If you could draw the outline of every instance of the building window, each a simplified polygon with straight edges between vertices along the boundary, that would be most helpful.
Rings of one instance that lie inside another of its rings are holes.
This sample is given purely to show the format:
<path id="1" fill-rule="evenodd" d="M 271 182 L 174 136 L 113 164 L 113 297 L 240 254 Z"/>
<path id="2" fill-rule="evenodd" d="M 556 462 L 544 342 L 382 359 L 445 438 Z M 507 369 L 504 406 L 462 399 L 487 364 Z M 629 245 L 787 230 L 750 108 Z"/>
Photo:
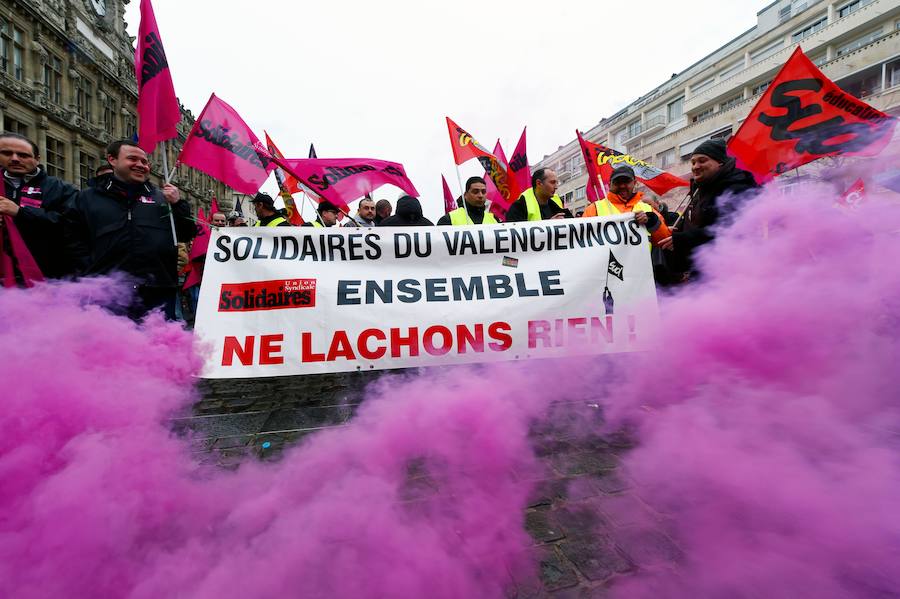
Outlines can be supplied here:
<path id="1" fill-rule="evenodd" d="M 125 112 L 122 116 L 122 136 L 129 139 L 133 139 L 137 135 L 136 120 L 133 114 Z"/>
<path id="2" fill-rule="evenodd" d="M 25 137 L 29 137 L 29 129 L 26 124 L 8 116 L 4 116 L 3 123 L 3 131 L 6 132 L 19 134 Z"/>
<path id="3" fill-rule="evenodd" d="M 873 0 L 854 0 L 849 3 L 838 9 L 838 18 L 843 18 L 872 3 Z"/>
<path id="4" fill-rule="evenodd" d="M 0 18 L 0 68 L 5 73 L 10 73 L 10 56 L 12 43 L 11 38 L 11 28 L 9 24 L 6 20 Z"/>
<path id="5" fill-rule="evenodd" d="M 580 187 L 576 188 L 575 192 L 574 197 L 576 201 L 585 199 L 586 195 L 586 189 L 585 185 Z"/>
<path id="6" fill-rule="evenodd" d="M 563 200 L 564 206 L 568 206 L 572 204 L 573 198 L 573 192 L 569 192 L 564 196 Z"/>
<path id="7" fill-rule="evenodd" d="M 836 56 L 841 56 L 856 50 L 876 40 L 882 36 L 882 30 L 879 28 L 839 48 L 836 53 Z"/>
<path id="8" fill-rule="evenodd" d="M 82 77 L 77 84 L 76 99 L 77 110 L 79 115 L 88 122 L 92 122 L 93 102 L 93 83 Z"/>
<path id="9" fill-rule="evenodd" d="M 783 7 L 779 10 L 779 23 L 782 23 L 790 19 L 791 15 L 791 7 L 792 6 L 788 5 Z"/>
<path id="10" fill-rule="evenodd" d="M 720 105 L 720 112 L 726 111 L 743 102 L 743 94 L 738 94 L 724 101 Z"/>
<path id="11" fill-rule="evenodd" d="M 116 137 L 115 132 L 115 118 L 116 108 L 114 99 L 108 97 L 104 103 L 103 108 L 103 124 L 106 129 L 108 134 L 112 137 Z"/>
<path id="12" fill-rule="evenodd" d="M 636 136 L 640 134 L 642 129 L 640 119 L 632 122 L 627 125 L 627 138 L 631 138 Z"/>
<path id="13" fill-rule="evenodd" d="M 617 147 L 623 147 L 625 144 L 625 139 L 627 139 L 627 129 L 622 129 L 615 134 L 614 141 L 614 145 Z"/>
<path id="14" fill-rule="evenodd" d="M 893 61 L 895 62 L 887 64 L 887 74 L 888 86 L 892 87 L 900 85 L 900 60 Z"/>
<path id="15" fill-rule="evenodd" d="M 692 122 L 699 122 L 707 119 L 714 115 L 714 107 L 710 107 L 699 113 L 692 118 Z"/>
<path id="16" fill-rule="evenodd" d="M 12 74 L 15 79 L 20 81 L 24 80 L 24 35 L 22 31 L 14 27 L 13 28 L 12 62 L 13 70 Z"/>
<path id="17" fill-rule="evenodd" d="M 752 88 L 751 93 L 752 96 L 756 96 L 760 95 L 766 91 L 772 82 L 771 80 L 758 84 Z"/>
<path id="18" fill-rule="evenodd" d="M 715 78 L 712 77 L 696 85 L 691 87 L 691 92 L 694 94 L 698 94 L 712 87 L 715 82 Z"/>
<path id="19" fill-rule="evenodd" d="M 773 55 L 782 49 L 784 42 L 783 38 L 772 43 L 751 53 L 751 64 L 755 64 Z"/>
<path id="20" fill-rule="evenodd" d="M 62 98 L 62 61 L 54 55 L 50 55 L 45 63 L 43 80 L 46 96 L 48 100 L 56 104 L 61 104 Z"/>
<path id="21" fill-rule="evenodd" d="M 796 43 L 819 31 L 827 25 L 827 17 L 823 16 L 810 24 L 792 34 L 792 43 Z"/>
<path id="22" fill-rule="evenodd" d="M 79 152 L 79 172 L 81 185 L 81 189 L 86 189 L 88 186 L 88 182 L 94 175 L 97 165 L 97 161 L 95 157 L 85 152 Z"/>
<path id="23" fill-rule="evenodd" d="M 667 105 L 667 110 L 668 122 L 673 122 L 679 119 L 683 116 L 684 102 L 684 97 L 680 97 Z"/>
<path id="24" fill-rule="evenodd" d="M 668 150 L 657 155 L 657 160 L 656 160 L 658 168 L 666 169 L 670 167 L 674 164 L 675 160 L 675 149 L 673 148 Z"/>
<path id="25" fill-rule="evenodd" d="M 61 179 L 65 179 L 65 157 L 64 159 L 65 150 L 64 143 L 49 136 L 46 137 L 46 150 L 44 158 L 47 174 Z"/>
<path id="26" fill-rule="evenodd" d="M 733 76 L 740 72 L 744 67 L 744 62 L 743 58 L 742 58 L 725 69 L 719 74 L 719 79 L 723 80 Z"/>

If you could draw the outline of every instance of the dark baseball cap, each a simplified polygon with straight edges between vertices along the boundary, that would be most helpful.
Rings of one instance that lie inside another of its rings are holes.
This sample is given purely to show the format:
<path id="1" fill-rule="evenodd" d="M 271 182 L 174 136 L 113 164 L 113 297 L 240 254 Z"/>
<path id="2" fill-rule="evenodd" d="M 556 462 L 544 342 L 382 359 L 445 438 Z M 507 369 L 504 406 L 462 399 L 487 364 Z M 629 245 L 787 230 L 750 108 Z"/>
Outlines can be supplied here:
<path id="1" fill-rule="evenodd" d="M 336 213 L 340 211 L 338 207 L 333 203 L 327 200 L 321 200 L 318 205 L 317 212 L 320 214 L 327 211 L 331 211 Z"/>
<path id="2" fill-rule="evenodd" d="M 635 178 L 635 173 L 632 167 L 625 165 L 620 165 L 614 169 L 610 178 L 610 182 L 616 180 L 617 178 L 626 177 L 632 180 L 636 179 Z"/>
<path id="3" fill-rule="evenodd" d="M 274 207 L 274 201 L 272 197 L 268 194 L 260 192 L 261 193 L 257 193 L 253 199 L 253 204 L 259 203 L 263 204 L 269 207 Z"/>

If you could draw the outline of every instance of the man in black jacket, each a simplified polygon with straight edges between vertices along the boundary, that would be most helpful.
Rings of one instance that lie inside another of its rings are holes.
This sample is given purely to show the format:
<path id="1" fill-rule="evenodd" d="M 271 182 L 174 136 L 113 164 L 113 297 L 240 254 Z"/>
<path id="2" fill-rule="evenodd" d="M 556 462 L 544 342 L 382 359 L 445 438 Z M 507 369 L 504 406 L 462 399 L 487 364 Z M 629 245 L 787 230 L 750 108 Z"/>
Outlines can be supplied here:
<path id="1" fill-rule="evenodd" d="M 433 222 L 423 216 L 423 212 L 420 201 L 416 198 L 408 195 L 405 195 L 398 200 L 396 214 L 384 218 L 378 225 L 379 227 L 388 226 L 434 226 Z"/>
<path id="2" fill-rule="evenodd" d="M 715 235 L 714 229 L 716 225 L 726 224 L 741 202 L 754 193 L 758 186 L 751 173 L 737 168 L 734 159 L 727 156 L 725 140 L 715 139 L 703 142 L 696 148 L 691 157 L 692 176 L 689 202 L 684 214 L 671 237 L 660 241 L 659 247 L 671 253 L 668 260 L 671 270 L 681 274 L 686 279 L 694 269 L 693 256 L 695 249 L 713 240 Z"/>
<path id="3" fill-rule="evenodd" d="M 177 241 L 186 242 L 194 237 L 196 229 L 188 202 L 180 199 L 178 189 L 167 183 L 161 190 L 149 182 L 150 167 L 146 153 L 130 141 L 124 140 L 111 143 L 106 149 L 107 159 L 113 169 L 113 174 L 96 188 L 89 188 L 79 194 L 72 209 L 65 215 L 66 235 L 71 252 L 79 265 L 80 274 L 93 275 L 121 271 L 132 276 L 137 293 L 136 302 L 128 313 L 137 318 L 153 308 L 164 307 L 168 319 L 174 319 L 174 307 L 177 285 L 177 249 L 170 222 L 170 210 L 173 215 Z"/>
<path id="4" fill-rule="evenodd" d="M 21 135 L 7 133 L 0 136 L 0 164 L 3 186 L 0 192 L 0 215 L 10 216 L 45 278 L 57 278 L 71 273 L 73 267 L 66 255 L 61 221 L 62 215 L 72 204 L 79 190 L 55 177 L 49 176 L 39 162 L 37 145 Z M 5 253 L 11 253 L 11 248 L 0 248 Z M 19 278 L 21 273 L 17 272 L 15 277 Z"/>

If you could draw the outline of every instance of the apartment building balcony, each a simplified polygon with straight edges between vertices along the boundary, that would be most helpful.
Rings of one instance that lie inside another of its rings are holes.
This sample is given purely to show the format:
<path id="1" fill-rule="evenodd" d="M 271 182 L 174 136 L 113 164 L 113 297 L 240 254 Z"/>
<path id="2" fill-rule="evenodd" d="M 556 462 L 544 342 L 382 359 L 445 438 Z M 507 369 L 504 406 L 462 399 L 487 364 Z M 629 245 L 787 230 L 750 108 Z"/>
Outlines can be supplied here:
<path id="1" fill-rule="evenodd" d="M 800 42 L 800 46 L 807 55 L 821 52 L 830 44 L 852 38 L 852 33 L 863 34 L 869 28 L 885 23 L 890 19 L 900 14 L 900 6 L 888 0 L 876 0 L 870 4 L 859 9 L 847 16 L 836 20 Z M 774 76 L 794 51 L 795 45 L 791 44 L 765 59 L 721 81 L 699 93 L 690 95 L 685 101 L 684 109 L 686 113 L 693 113 L 706 108 L 754 82 Z M 830 67 L 844 58 L 843 56 L 827 63 Z M 895 32 L 884 36 L 875 42 L 895 36 Z M 787 37 L 790 31 L 786 30 L 780 34 Z M 826 71 L 831 78 L 835 77 Z M 778 38 L 773 36 L 772 41 Z"/>
<path id="2" fill-rule="evenodd" d="M 625 145 L 630 145 L 636 141 L 659 132 L 665 128 L 666 124 L 666 117 L 662 115 L 658 115 L 648 119 L 636 127 L 636 131 L 629 137 L 624 140 Z"/>

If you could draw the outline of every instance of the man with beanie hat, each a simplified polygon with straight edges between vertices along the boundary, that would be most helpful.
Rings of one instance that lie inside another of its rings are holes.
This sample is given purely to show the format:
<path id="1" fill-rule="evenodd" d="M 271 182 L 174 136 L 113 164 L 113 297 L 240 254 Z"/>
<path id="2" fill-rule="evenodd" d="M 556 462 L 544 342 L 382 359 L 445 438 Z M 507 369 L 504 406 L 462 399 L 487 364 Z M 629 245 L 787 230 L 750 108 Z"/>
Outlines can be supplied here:
<path id="1" fill-rule="evenodd" d="M 337 222 L 340 211 L 336 205 L 327 200 L 321 200 L 318 205 L 317 210 L 318 215 L 317 219 L 311 222 L 304 223 L 303 227 L 308 227 L 325 228 L 335 226 Z"/>
<path id="2" fill-rule="evenodd" d="M 725 140 L 711 139 L 700 144 L 691 155 L 691 167 L 692 177 L 687 208 L 671 236 L 659 242 L 659 247 L 671 251 L 669 262 L 671 268 L 683 281 L 689 277 L 693 269 L 693 253 L 696 248 L 714 239 L 714 224 L 726 224 L 741 202 L 754 193 L 758 186 L 751 173 L 737 168 L 734 159 L 727 155 Z"/>
<path id="3" fill-rule="evenodd" d="M 292 226 L 289 221 L 282 216 L 281 211 L 275 208 L 273 199 L 270 195 L 261 192 L 256 194 L 252 202 L 259 220 L 253 226 L 265 226 L 269 227 L 286 226 Z"/>

